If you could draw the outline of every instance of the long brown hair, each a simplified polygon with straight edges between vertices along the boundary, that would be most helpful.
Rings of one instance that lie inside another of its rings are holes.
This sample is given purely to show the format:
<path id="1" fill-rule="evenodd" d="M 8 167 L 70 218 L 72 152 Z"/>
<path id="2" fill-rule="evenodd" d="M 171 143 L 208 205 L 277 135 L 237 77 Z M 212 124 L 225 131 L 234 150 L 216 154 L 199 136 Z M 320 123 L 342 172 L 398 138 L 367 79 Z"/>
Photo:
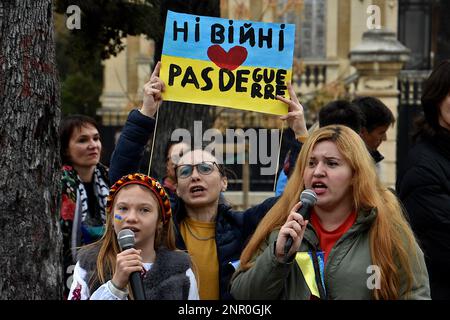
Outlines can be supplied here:
<path id="1" fill-rule="evenodd" d="M 435 131 L 438 131 L 441 127 L 439 123 L 440 105 L 450 93 L 450 60 L 443 60 L 435 67 L 433 71 L 423 84 L 423 92 L 421 98 L 422 106 L 427 124 Z"/>
<path id="2" fill-rule="evenodd" d="M 317 143 L 324 141 L 333 141 L 344 158 L 349 164 L 353 171 L 353 199 L 354 207 L 357 212 L 362 209 L 376 208 L 378 213 L 369 231 L 371 257 L 373 264 L 379 266 L 381 271 L 380 289 L 374 291 L 374 299 L 395 299 L 399 298 L 402 285 L 401 280 L 405 271 L 407 282 L 407 291 L 411 290 L 413 277 L 411 264 L 416 255 L 410 253 L 415 251 L 415 241 L 413 233 L 403 213 L 401 205 L 393 193 L 383 186 L 377 177 L 373 161 L 360 137 L 349 128 L 339 125 L 333 125 L 320 128 L 311 135 L 303 146 L 293 173 L 288 182 L 282 196 L 260 223 L 241 256 L 241 269 L 246 270 L 252 267 L 254 256 L 260 254 L 260 248 L 263 242 L 274 229 L 280 228 L 285 222 L 293 206 L 297 203 L 301 193 L 304 189 L 303 175 L 311 153 Z"/>
<path id="3" fill-rule="evenodd" d="M 116 265 L 116 257 L 120 250 L 113 224 L 114 208 L 115 200 L 111 207 L 111 211 L 107 212 L 106 223 L 106 229 L 104 234 L 100 240 L 92 244 L 92 246 L 100 246 L 99 252 L 96 263 L 96 273 L 94 273 L 89 281 L 89 285 L 91 289 L 97 283 L 103 284 L 114 274 Z M 156 250 L 162 246 L 163 246 L 169 250 L 176 250 L 174 230 L 172 219 L 169 219 L 167 223 L 163 224 L 162 212 L 160 207 L 158 205 L 158 225 L 155 234 L 154 249 Z M 114 200 L 117 199 L 117 195 L 124 189 L 135 184 L 131 184 L 121 188 L 116 195 Z M 148 188 L 138 185 L 141 188 L 148 191 L 153 197 L 155 197 Z"/>

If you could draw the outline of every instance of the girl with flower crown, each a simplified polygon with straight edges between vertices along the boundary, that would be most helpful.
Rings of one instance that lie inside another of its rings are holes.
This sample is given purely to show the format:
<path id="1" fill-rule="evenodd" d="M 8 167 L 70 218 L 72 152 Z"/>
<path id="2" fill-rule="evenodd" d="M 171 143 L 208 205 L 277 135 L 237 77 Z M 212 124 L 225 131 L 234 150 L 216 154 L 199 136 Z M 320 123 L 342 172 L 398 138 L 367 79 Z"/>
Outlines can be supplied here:
<path id="1" fill-rule="evenodd" d="M 189 255 L 182 251 L 176 250 L 171 213 L 170 201 L 166 192 L 159 182 L 148 176 L 136 173 L 124 176 L 111 187 L 107 203 L 106 232 L 100 240 L 90 245 L 81 248 L 74 273 L 74 278 L 68 299 L 77 300 L 91 299 L 96 300 L 123 300 L 133 298 L 129 282 L 130 275 L 134 272 L 141 273 L 145 296 L 146 300 L 195 300 L 199 299 L 196 279 Z M 117 234 L 123 229 L 131 229 L 135 235 L 135 247 L 121 251 L 117 238 Z"/>

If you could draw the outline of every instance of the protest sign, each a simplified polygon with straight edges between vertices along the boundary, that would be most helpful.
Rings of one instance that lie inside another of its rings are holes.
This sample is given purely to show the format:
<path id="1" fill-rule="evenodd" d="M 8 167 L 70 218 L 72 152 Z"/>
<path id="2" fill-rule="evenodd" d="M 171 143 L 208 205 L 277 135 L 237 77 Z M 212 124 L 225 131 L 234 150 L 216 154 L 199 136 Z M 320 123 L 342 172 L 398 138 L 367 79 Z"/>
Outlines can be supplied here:
<path id="1" fill-rule="evenodd" d="M 168 11 L 162 54 L 160 76 L 167 86 L 163 96 L 165 100 L 229 107 L 239 109 L 281 115 L 287 114 L 287 105 L 276 99 L 275 95 L 288 96 L 286 83 L 291 81 L 295 31 L 295 24 L 268 23 L 217 18 L 177 13 Z"/>

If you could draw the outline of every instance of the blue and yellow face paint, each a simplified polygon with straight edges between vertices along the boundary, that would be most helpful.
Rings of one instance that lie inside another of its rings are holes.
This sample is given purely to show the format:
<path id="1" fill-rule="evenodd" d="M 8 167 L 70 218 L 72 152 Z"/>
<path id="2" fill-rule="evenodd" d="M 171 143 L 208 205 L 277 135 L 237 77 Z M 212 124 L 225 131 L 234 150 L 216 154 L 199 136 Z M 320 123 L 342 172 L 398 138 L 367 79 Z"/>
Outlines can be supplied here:
<path id="1" fill-rule="evenodd" d="M 115 214 L 114 217 L 114 222 L 122 223 L 123 221 L 123 217 L 117 214 Z"/>

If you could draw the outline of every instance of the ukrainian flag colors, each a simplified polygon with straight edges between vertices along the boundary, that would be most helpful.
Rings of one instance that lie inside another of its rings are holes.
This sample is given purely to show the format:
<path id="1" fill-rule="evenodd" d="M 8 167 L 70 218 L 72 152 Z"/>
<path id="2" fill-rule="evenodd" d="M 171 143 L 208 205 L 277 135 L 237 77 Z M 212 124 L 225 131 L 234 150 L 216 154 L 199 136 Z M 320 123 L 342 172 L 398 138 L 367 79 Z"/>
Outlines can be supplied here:
<path id="1" fill-rule="evenodd" d="M 320 295 L 316 280 L 316 276 L 312 259 L 312 252 L 297 252 L 295 258 L 296 261 L 311 292 L 311 294 L 319 298 L 320 298 Z M 320 278 L 322 282 L 324 288 L 323 277 L 324 267 L 323 256 L 323 252 L 317 252 L 317 256 L 319 263 L 320 273 Z"/>
<path id="2" fill-rule="evenodd" d="M 161 78 L 166 84 L 166 90 L 163 96 L 165 100 L 177 101 L 228 107 L 280 115 L 287 113 L 287 105 L 275 99 L 276 95 L 288 96 L 286 83 L 291 81 L 295 25 L 233 20 L 175 13 L 168 11 L 162 56 Z"/>

